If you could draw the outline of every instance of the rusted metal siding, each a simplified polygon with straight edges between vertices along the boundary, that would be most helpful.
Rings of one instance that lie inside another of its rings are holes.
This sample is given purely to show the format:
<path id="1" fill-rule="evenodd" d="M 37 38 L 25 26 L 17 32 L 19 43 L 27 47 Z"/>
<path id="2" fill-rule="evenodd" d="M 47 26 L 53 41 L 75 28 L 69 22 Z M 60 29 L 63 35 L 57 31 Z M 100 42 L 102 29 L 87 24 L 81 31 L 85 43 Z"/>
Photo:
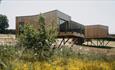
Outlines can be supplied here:
<path id="1" fill-rule="evenodd" d="M 84 26 L 80 24 L 73 21 L 71 21 L 71 17 L 57 10 L 55 10 L 41 14 L 44 18 L 45 19 L 46 27 L 48 28 L 53 25 L 53 27 L 56 27 L 59 33 L 60 34 L 64 37 L 63 35 L 68 36 L 70 36 L 70 33 L 73 32 L 71 35 L 75 36 L 78 37 L 76 36 L 83 37 L 84 37 L 84 33 L 81 31 L 84 30 Z M 20 22 L 24 22 L 24 24 L 31 24 L 37 29 L 39 29 L 39 17 L 40 13 L 39 15 L 25 16 L 20 16 L 16 17 L 16 34 L 20 33 L 19 32 L 19 26 Z M 62 19 L 68 22 L 69 22 L 69 27 L 65 26 L 63 27 L 66 27 L 70 29 L 71 30 L 67 32 L 69 32 L 69 35 L 68 33 L 62 34 L 64 33 L 60 33 L 59 29 L 60 31 L 60 26 L 61 24 L 59 22 L 60 19 Z M 78 28 L 76 29 L 80 31 L 76 31 L 75 30 L 76 28 Z M 71 31 L 72 30 L 73 30 L 75 31 Z M 74 27 L 75 29 L 73 29 Z M 74 33 L 75 32 L 77 33 Z"/>
<path id="2" fill-rule="evenodd" d="M 85 26 L 85 37 L 88 38 L 104 38 L 108 36 L 108 26 L 100 25 L 87 25 L 89 26 Z"/>
<path id="3" fill-rule="evenodd" d="M 33 15 L 31 16 L 22 16 L 16 17 L 16 33 L 19 33 L 19 24 L 20 22 L 24 22 L 24 24 L 32 24 L 37 30 L 39 27 L 39 15 Z M 57 22 L 57 17 L 55 12 L 54 11 L 50 11 L 52 12 L 49 12 L 41 14 L 44 18 L 45 19 L 46 27 L 48 27 L 52 25 L 54 25 L 55 28 L 57 25 L 56 26 Z"/>
<path id="4" fill-rule="evenodd" d="M 59 24 L 60 26 L 59 22 L 59 18 L 63 19 L 67 21 L 70 21 L 71 19 L 71 17 L 57 10 L 55 10 L 41 14 L 45 19 L 46 27 L 48 27 L 52 25 L 55 25 L 53 26 L 57 28 L 57 30 L 59 30 Z M 16 17 L 16 33 L 19 33 L 19 24 L 20 22 L 24 22 L 24 24 L 32 24 L 37 30 L 39 27 L 39 23 L 38 25 L 39 21 L 39 15 L 34 15 L 30 16 L 20 16 Z"/>

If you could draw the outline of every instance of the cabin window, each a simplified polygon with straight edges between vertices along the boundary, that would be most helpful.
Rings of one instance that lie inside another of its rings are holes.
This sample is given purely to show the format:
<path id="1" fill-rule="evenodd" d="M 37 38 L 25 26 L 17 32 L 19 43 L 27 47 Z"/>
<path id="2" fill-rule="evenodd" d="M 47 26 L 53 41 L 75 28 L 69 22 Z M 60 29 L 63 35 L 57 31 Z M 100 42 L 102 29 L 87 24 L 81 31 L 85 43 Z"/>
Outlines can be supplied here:
<path id="1" fill-rule="evenodd" d="M 24 32 L 24 22 L 19 22 L 19 34 Z"/>
<path id="2" fill-rule="evenodd" d="M 67 32 L 69 27 L 68 21 L 67 21 L 63 19 L 61 19 L 59 18 L 60 30 L 62 32 Z"/>
<path id="3" fill-rule="evenodd" d="M 60 19 L 59 20 L 59 24 L 62 24 L 68 21 L 61 19 Z"/>
<path id="4" fill-rule="evenodd" d="M 24 17 L 19 17 L 19 22 L 20 22 L 24 21 Z"/>

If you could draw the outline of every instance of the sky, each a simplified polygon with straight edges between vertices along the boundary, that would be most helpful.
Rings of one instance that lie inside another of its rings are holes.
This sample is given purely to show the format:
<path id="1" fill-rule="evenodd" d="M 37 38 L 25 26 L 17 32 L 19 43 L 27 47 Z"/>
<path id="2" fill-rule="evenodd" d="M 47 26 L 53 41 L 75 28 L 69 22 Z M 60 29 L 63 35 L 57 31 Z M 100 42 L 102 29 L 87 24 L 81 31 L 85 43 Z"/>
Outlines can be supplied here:
<path id="1" fill-rule="evenodd" d="M 114 34 L 115 34 L 115 1 L 113 0 L 2 0 L 0 3 L 0 14 L 6 15 L 8 18 L 10 27 L 8 28 L 11 29 L 15 29 L 15 24 L 16 24 L 15 20 L 16 16 L 33 15 L 34 15 L 46 12 L 53 10 L 58 10 L 67 14 L 70 16 L 71 16 L 72 20 L 73 20 L 80 23 L 84 25 L 91 25 L 100 24 L 109 26 L 109 33 Z"/>

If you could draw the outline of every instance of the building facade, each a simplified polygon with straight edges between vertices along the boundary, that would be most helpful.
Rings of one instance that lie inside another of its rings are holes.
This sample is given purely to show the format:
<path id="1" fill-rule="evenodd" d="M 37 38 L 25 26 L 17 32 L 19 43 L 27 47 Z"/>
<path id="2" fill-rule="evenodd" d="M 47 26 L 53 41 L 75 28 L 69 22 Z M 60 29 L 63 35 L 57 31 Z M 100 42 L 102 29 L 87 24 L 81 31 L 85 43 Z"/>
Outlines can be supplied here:
<path id="1" fill-rule="evenodd" d="M 48 26 L 52 26 L 52 23 L 54 27 L 56 27 L 59 33 L 58 37 L 84 37 L 84 28 L 85 30 L 84 25 L 78 23 L 74 21 L 72 21 L 70 16 L 64 13 L 57 10 L 55 10 L 51 11 L 44 13 L 40 14 L 44 17 L 47 28 Z M 17 16 L 16 19 L 16 33 L 19 34 L 19 32 L 23 31 L 23 28 L 24 24 L 32 24 L 36 29 L 39 28 L 39 23 L 38 25 L 39 21 L 39 17 L 40 13 L 39 15 L 25 16 Z"/>

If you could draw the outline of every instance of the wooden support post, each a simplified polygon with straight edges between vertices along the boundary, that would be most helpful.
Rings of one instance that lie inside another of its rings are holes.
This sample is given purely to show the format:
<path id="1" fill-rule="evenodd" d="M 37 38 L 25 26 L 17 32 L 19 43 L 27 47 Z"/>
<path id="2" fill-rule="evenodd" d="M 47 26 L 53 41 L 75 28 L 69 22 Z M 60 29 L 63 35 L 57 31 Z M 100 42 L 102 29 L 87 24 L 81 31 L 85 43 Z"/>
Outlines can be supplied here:
<path id="1" fill-rule="evenodd" d="M 92 46 L 94 45 L 95 47 L 95 44 L 92 40 L 90 41 Z"/>
<path id="2" fill-rule="evenodd" d="M 63 39 L 63 45 L 64 45 L 69 41 L 69 37 L 65 42 L 65 39 Z M 61 45 L 60 48 L 62 48 Z"/>
<path id="3" fill-rule="evenodd" d="M 90 42 L 92 47 L 92 40 Z"/>
<path id="4" fill-rule="evenodd" d="M 63 41 L 64 41 L 64 37 L 58 47 L 59 48 L 60 48 Z"/>
<path id="5" fill-rule="evenodd" d="M 98 39 L 97 41 L 97 47 L 98 45 Z"/>
<path id="6" fill-rule="evenodd" d="M 100 39 L 100 46 L 103 46 L 103 40 L 101 41 Z"/>
<path id="7" fill-rule="evenodd" d="M 109 41 L 104 45 L 107 46 L 108 45 L 110 41 Z"/>
<path id="8" fill-rule="evenodd" d="M 104 46 L 104 40 L 102 40 L 102 46 Z"/>
<path id="9" fill-rule="evenodd" d="M 100 44 L 101 40 L 99 38 L 98 42 L 98 46 L 101 46 L 101 42 Z"/>
<path id="10" fill-rule="evenodd" d="M 78 44 L 79 43 L 78 40 L 79 42 L 78 38 L 75 38 L 73 41 L 74 44 Z"/>
<path id="11" fill-rule="evenodd" d="M 74 42 L 78 41 L 74 39 L 73 38 L 73 43 L 70 48 L 72 48 L 74 44 Z"/>
<path id="12" fill-rule="evenodd" d="M 69 41 L 69 37 L 64 43 L 64 45 Z"/>

